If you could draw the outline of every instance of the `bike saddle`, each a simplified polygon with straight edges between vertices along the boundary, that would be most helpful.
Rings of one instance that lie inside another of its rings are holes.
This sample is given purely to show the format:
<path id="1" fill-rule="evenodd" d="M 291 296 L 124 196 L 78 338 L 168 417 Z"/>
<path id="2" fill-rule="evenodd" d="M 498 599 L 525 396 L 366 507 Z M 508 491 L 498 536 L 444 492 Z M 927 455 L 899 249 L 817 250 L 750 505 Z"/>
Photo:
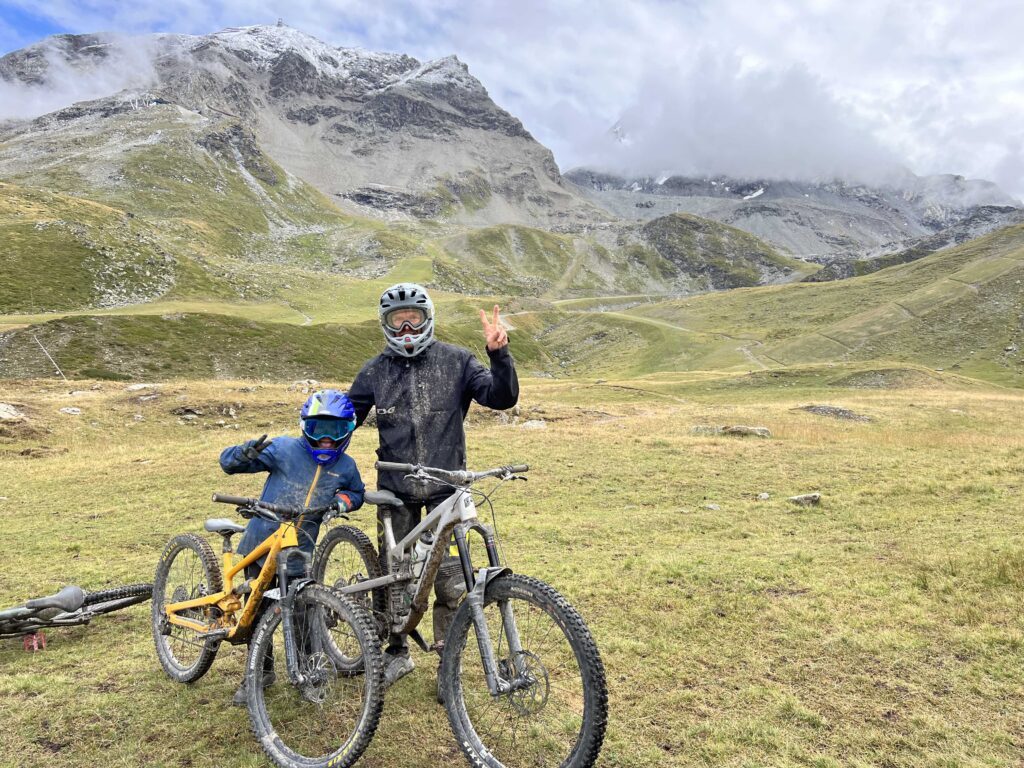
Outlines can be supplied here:
<path id="1" fill-rule="evenodd" d="M 402 502 L 390 491 L 386 490 L 373 490 L 364 492 L 364 501 L 370 504 L 391 506 L 398 507 L 402 506 Z"/>
<path id="2" fill-rule="evenodd" d="M 204 529 L 209 532 L 213 532 L 223 536 L 229 537 L 233 534 L 243 532 L 245 527 L 225 518 L 216 518 L 212 519 L 207 519 L 204 524 Z"/>
<path id="3" fill-rule="evenodd" d="M 78 585 L 68 585 L 54 595 L 27 601 L 25 607 L 32 610 L 38 610 L 54 608 L 67 612 L 74 611 L 81 607 L 85 599 L 85 593 Z"/>

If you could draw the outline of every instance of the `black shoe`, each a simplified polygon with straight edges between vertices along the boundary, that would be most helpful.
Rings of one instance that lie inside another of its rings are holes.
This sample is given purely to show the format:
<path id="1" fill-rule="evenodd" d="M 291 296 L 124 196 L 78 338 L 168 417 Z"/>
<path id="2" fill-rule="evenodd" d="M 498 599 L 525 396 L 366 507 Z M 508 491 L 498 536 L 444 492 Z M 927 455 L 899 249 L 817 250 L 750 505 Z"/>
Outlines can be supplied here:
<path id="1" fill-rule="evenodd" d="M 416 666 L 406 650 L 406 652 L 397 654 L 385 653 L 385 688 L 390 688 L 393 684 L 406 675 L 413 671 Z"/>
<path id="2" fill-rule="evenodd" d="M 234 694 L 231 702 L 233 706 L 243 707 L 247 706 L 247 687 L 246 680 L 244 677 L 242 682 Z M 263 674 L 262 687 L 265 689 L 273 685 L 276 680 L 276 675 L 274 671 L 270 671 Z"/>

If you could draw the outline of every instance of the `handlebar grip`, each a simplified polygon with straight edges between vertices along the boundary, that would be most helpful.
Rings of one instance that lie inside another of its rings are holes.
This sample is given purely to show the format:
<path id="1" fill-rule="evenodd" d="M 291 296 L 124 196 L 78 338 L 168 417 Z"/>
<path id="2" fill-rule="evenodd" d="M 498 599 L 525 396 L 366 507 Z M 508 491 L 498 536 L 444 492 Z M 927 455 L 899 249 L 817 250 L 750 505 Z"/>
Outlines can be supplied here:
<path id="1" fill-rule="evenodd" d="M 529 471 L 529 465 L 523 464 L 521 465 L 514 465 L 509 468 L 512 473 L 521 473 Z"/>
<path id="2" fill-rule="evenodd" d="M 387 471 L 412 472 L 415 470 L 415 465 L 410 464 L 382 461 L 376 461 L 374 465 L 376 469 Z"/>
<path id="3" fill-rule="evenodd" d="M 238 506 L 252 506 L 256 501 L 255 499 L 215 493 L 212 496 L 212 502 L 231 504 Z"/>

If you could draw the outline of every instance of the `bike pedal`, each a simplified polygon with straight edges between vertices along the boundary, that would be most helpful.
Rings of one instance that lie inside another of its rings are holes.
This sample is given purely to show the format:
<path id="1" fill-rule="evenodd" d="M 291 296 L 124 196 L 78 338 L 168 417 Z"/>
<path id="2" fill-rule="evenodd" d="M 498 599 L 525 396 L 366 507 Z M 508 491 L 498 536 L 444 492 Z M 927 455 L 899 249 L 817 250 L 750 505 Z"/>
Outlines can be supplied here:
<path id="1" fill-rule="evenodd" d="M 202 640 L 225 639 L 230 631 L 226 629 L 219 629 L 210 632 L 202 633 L 197 633 L 196 639 Z"/>
<path id="2" fill-rule="evenodd" d="M 23 641 L 23 647 L 25 651 L 32 652 L 37 652 L 46 648 L 46 640 L 44 632 L 36 632 L 24 636 Z"/>

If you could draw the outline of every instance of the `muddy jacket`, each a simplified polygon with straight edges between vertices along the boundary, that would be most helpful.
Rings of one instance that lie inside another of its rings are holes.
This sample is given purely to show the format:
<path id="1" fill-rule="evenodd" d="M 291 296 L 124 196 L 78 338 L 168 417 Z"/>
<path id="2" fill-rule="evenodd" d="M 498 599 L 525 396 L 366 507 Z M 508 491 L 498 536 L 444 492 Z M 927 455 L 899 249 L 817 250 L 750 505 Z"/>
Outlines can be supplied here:
<path id="1" fill-rule="evenodd" d="M 375 408 L 379 438 L 378 458 L 385 461 L 412 463 L 448 469 L 465 469 L 466 453 L 463 422 L 472 400 L 489 408 L 508 409 L 518 401 L 518 382 L 512 357 L 507 346 L 488 354 L 491 363 L 489 372 L 467 349 L 436 341 L 416 357 L 406 358 L 389 349 L 366 363 L 355 379 L 348 394 L 356 409 L 357 423 L 361 424 L 371 408 Z M 401 473 L 379 472 L 377 485 L 407 499 L 424 499 L 437 492 L 437 487 L 414 485 L 405 480 Z"/>
<path id="2" fill-rule="evenodd" d="M 225 448 L 220 457 L 221 467 L 227 474 L 269 472 L 259 500 L 277 504 L 312 507 L 322 507 L 330 504 L 337 491 L 348 495 L 354 510 L 361 506 L 365 489 L 355 462 L 349 455 L 343 453 L 333 465 L 318 465 L 307 451 L 302 439 L 286 437 L 277 437 L 253 460 L 246 459 L 242 452 L 244 444 Z M 248 554 L 278 528 L 275 523 L 252 517 L 248 524 L 237 549 L 238 555 Z M 303 520 L 298 535 L 300 548 L 307 553 L 312 553 L 322 520 L 322 516 Z"/>

